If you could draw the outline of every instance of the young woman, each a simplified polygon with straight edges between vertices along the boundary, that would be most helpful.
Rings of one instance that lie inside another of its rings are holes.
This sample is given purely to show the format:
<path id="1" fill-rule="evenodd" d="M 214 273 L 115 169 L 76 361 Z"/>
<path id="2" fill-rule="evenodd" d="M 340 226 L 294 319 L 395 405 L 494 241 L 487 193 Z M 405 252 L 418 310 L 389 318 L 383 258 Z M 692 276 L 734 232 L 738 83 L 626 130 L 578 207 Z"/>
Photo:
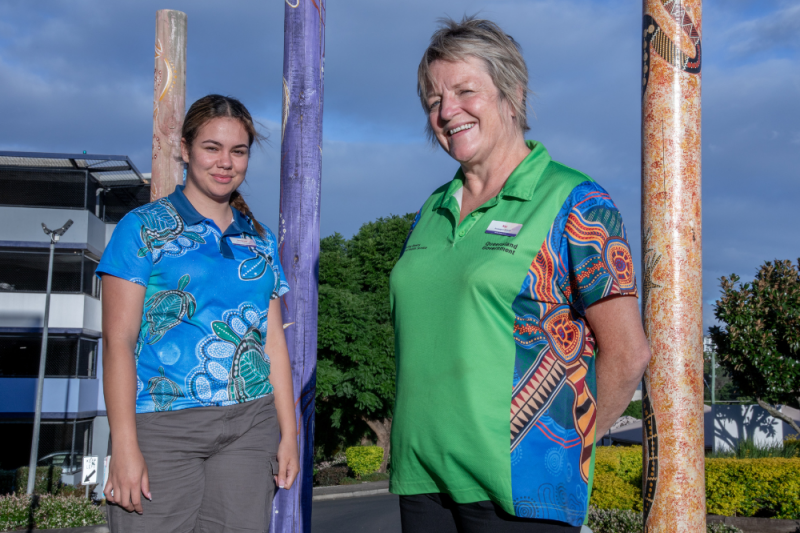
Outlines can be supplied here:
<path id="1" fill-rule="evenodd" d="M 112 532 L 147 531 L 172 532 L 265 531 L 270 520 L 270 503 L 276 487 L 290 489 L 299 469 L 291 373 L 278 298 L 289 289 L 280 263 L 275 235 L 256 221 L 236 188 L 245 180 L 251 145 L 260 137 L 246 108 L 233 98 L 211 94 L 195 102 L 187 113 L 182 131 L 182 156 L 188 167 L 186 183 L 169 196 L 136 209 L 119 221 L 97 271 L 103 280 L 103 353 L 105 397 L 111 433 L 109 478 L 104 490 L 109 503 L 108 518 Z"/>

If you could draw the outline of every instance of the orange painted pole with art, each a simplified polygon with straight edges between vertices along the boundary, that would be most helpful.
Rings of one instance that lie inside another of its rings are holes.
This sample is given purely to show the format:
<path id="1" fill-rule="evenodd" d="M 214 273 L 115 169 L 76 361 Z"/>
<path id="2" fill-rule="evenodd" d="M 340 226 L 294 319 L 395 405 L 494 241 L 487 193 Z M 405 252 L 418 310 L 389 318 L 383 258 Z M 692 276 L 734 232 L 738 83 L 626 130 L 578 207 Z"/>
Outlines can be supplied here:
<path id="1" fill-rule="evenodd" d="M 153 125 L 152 165 L 151 184 L 151 202 L 173 193 L 176 186 L 183 183 L 183 164 L 180 151 L 181 130 L 185 113 L 186 57 L 187 35 L 187 15 L 183 12 L 165 9 L 157 11 L 156 20 Z"/>
<path id="2" fill-rule="evenodd" d="M 703 416 L 703 354 L 701 202 L 701 66 L 702 0 L 643 0 L 642 145 L 643 318 L 653 357 L 644 378 L 643 388 L 644 474 L 643 478 L 644 524 L 646 532 L 679 532 L 694 533 L 705 531 L 704 437 Z"/>

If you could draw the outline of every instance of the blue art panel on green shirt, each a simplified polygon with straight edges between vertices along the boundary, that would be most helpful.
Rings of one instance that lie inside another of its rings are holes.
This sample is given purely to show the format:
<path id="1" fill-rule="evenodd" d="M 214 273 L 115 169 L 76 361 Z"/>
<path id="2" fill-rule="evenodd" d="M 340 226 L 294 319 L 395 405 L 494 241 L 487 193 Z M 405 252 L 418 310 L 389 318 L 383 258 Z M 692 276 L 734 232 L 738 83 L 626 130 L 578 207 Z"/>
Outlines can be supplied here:
<path id="1" fill-rule="evenodd" d="M 590 471 L 593 458 L 597 393 L 594 354 L 595 342 L 594 335 L 585 319 L 586 308 L 602 299 L 612 295 L 637 295 L 630 251 L 621 217 L 609 194 L 593 181 L 587 181 L 575 187 L 558 214 L 514 301 L 516 357 L 513 382 L 511 447 L 512 493 L 516 516 L 563 521 L 577 526 L 583 523 L 588 508 Z"/>

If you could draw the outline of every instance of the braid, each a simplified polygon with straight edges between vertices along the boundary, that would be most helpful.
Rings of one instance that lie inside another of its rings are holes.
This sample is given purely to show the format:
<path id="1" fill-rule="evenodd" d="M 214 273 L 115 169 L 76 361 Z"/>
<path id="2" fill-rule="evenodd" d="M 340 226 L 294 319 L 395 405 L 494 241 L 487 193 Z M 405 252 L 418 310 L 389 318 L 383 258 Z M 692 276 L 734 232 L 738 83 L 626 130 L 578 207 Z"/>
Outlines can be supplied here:
<path id="1" fill-rule="evenodd" d="M 230 200 L 230 205 L 246 216 L 249 217 L 259 235 L 263 238 L 265 238 L 266 234 L 265 230 L 253 215 L 243 197 L 239 191 L 235 190 L 231 195 Z"/>

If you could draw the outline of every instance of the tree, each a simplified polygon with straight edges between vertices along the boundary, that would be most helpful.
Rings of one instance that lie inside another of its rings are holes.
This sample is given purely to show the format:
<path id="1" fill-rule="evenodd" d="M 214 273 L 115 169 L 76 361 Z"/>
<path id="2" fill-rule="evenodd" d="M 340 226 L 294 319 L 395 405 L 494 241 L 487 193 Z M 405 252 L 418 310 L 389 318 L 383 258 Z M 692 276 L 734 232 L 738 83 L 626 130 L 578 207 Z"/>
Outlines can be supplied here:
<path id="1" fill-rule="evenodd" d="M 385 473 L 390 453 L 390 436 L 395 389 L 394 336 L 389 304 L 389 274 L 397 261 L 415 215 L 409 214 L 404 216 L 392 216 L 364 224 L 352 239 L 346 240 L 338 233 L 321 240 L 320 271 L 317 387 L 317 407 L 318 427 L 324 432 L 327 427 L 336 431 L 338 438 L 352 439 L 367 426 L 376 436 L 378 445 L 384 448 L 384 456 L 380 471 Z M 332 434 L 317 439 L 324 445 L 330 446 Z"/>
<path id="2" fill-rule="evenodd" d="M 800 427 L 789 417 L 777 409 L 778 404 L 798 406 L 800 402 L 800 270 L 788 260 L 777 260 L 763 264 L 752 283 L 739 283 L 740 278 L 733 273 L 729 278 L 721 277 L 722 296 L 716 303 L 715 316 L 726 325 L 723 329 L 717 326 L 710 327 L 710 333 L 717 346 L 721 364 L 727 369 L 741 393 L 751 397 L 771 415 L 784 421 L 800 434 Z"/>

